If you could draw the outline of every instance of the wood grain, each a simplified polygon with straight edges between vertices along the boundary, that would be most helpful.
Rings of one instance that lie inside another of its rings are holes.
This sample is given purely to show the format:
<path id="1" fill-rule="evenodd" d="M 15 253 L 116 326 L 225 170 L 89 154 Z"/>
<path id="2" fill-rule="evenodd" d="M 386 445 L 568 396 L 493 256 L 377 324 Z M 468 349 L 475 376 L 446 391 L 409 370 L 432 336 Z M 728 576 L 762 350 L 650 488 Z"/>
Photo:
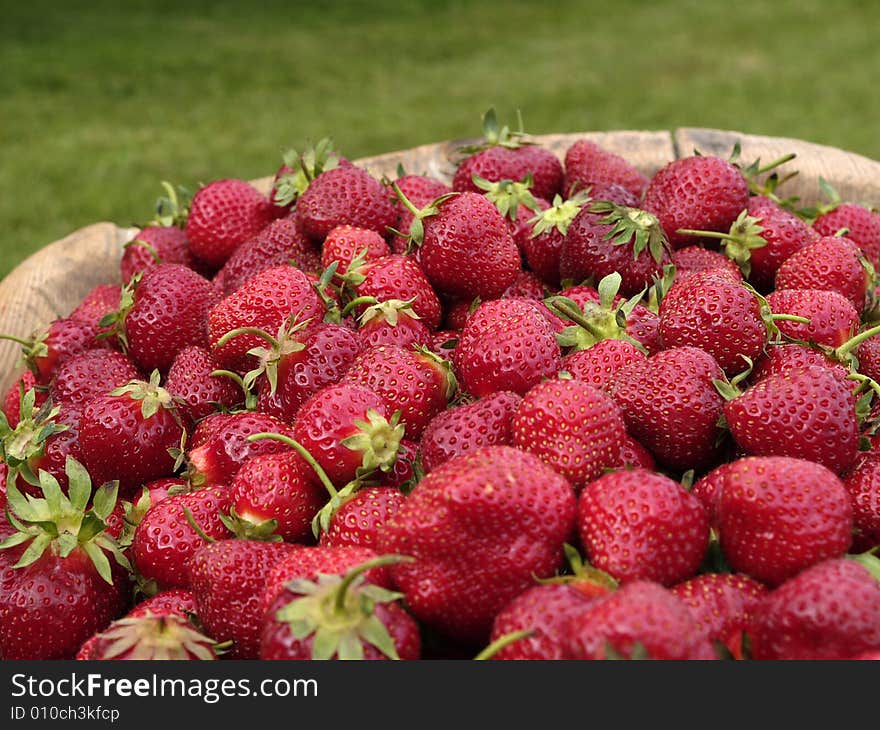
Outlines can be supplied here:
<path id="1" fill-rule="evenodd" d="M 648 176 L 678 156 L 689 156 L 695 148 L 706 154 L 729 155 L 735 141 L 741 142 L 743 160 L 750 161 L 759 157 L 765 163 L 793 151 L 798 157 L 781 170 L 798 169 L 800 174 L 780 188 L 779 195 L 799 196 L 804 204 L 813 204 L 819 198 L 818 177 L 823 176 L 848 200 L 880 206 L 880 162 L 843 150 L 794 139 L 750 135 L 734 131 L 694 128 L 681 128 L 671 133 L 666 131 L 619 131 L 537 135 L 531 139 L 551 150 L 561 159 L 569 146 L 578 139 L 588 139 L 624 157 Z M 123 244 L 136 234 L 137 228 L 123 228 L 107 222 L 91 225 L 45 247 L 22 262 L 0 282 L 0 332 L 26 337 L 56 318 L 66 316 L 95 285 L 119 282 L 119 264 Z M 459 147 L 475 140 L 462 138 L 355 160 L 377 177 L 394 177 L 400 164 L 408 172 L 428 174 L 449 181 L 454 171 Z M 5 391 L 19 373 L 19 346 L 8 341 L 0 341 L 0 387 Z M 265 194 L 270 190 L 272 176 L 250 181 Z"/>

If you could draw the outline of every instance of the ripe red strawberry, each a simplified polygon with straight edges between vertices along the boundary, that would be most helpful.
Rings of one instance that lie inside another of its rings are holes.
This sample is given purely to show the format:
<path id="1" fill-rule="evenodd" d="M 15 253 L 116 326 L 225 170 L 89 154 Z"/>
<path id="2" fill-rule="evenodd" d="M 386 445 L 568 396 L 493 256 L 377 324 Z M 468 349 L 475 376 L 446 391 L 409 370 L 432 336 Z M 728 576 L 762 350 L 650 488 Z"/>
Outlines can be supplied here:
<path id="1" fill-rule="evenodd" d="M 502 390 L 511 391 L 522 395 L 544 378 L 555 375 L 561 369 L 561 354 L 551 326 L 540 310 L 538 304 L 521 300 L 491 300 L 481 303 L 467 321 L 453 355 L 456 372 L 465 391 L 480 397 Z"/>
<path id="2" fill-rule="evenodd" d="M 307 236 L 316 242 L 322 242 L 335 227 L 345 225 L 369 229 L 385 235 L 386 229 L 396 223 L 397 215 L 382 184 L 361 168 L 352 165 L 339 167 L 324 171 L 313 180 L 297 202 L 297 213 Z"/>
<path id="3" fill-rule="evenodd" d="M 362 488 L 341 504 L 331 518 L 328 529 L 322 532 L 319 541 L 320 546 L 335 547 L 352 546 L 377 550 L 378 534 L 385 522 L 398 512 L 406 499 L 406 495 L 394 487 L 383 486 Z"/>
<path id="4" fill-rule="evenodd" d="M 684 282 L 673 285 L 660 304 L 660 334 L 665 348 L 691 346 L 699 347 L 713 356 L 720 367 L 730 376 L 747 369 L 749 363 L 760 355 L 768 338 L 768 328 L 762 317 L 761 305 L 758 298 L 741 284 L 726 277 L 708 273 L 693 275 Z"/>
<path id="5" fill-rule="evenodd" d="M 162 616 L 177 615 L 183 617 L 196 614 L 197 608 L 195 598 L 191 591 L 183 589 L 172 589 L 162 591 L 142 601 L 132 608 L 127 615 L 131 617 L 138 617 L 150 614 Z"/>
<path id="6" fill-rule="evenodd" d="M 532 635 L 523 638 L 503 648 L 491 658 L 499 660 L 563 660 L 563 647 L 569 622 L 590 604 L 591 600 L 571 584 L 548 583 L 534 586 L 525 590 L 506 605 L 495 617 L 490 638 L 494 642 L 514 632 L 533 631 Z"/>
<path id="7" fill-rule="evenodd" d="M 452 192 L 452 188 L 445 183 L 429 176 L 417 175 L 410 174 L 399 177 L 395 180 L 395 184 L 411 203 L 418 209 L 424 208 L 437 199 Z M 403 236 L 395 236 L 391 242 L 392 250 L 396 253 L 405 253 L 407 246 L 407 238 L 411 232 L 410 227 L 414 219 L 413 213 L 394 195 L 391 201 L 397 212 L 398 218 L 394 228 Z"/>
<path id="8" fill-rule="evenodd" d="M 747 207 L 749 195 L 748 183 L 740 170 L 728 161 L 712 156 L 695 156 L 674 160 L 655 173 L 644 193 L 643 207 L 657 216 L 672 248 L 678 248 L 694 243 L 691 236 L 678 233 L 678 229 L 691 229 L 722 232 L 727 232 L 738 215 Z"/>
<path id="9" fill-rule="evenodd" d="M 146 581 L 154 581 L 160 590 L 190 588 L 188 565 L 192 556 L 206 541 L 194 528 L 186 516 L 188 512 L 201 532 L 211 539 L 220 540 L 232 537 L 231 533 L 221 519 L 221 515 L 229 512 L 231 493 L 229 486 L 212 486 L 192 492 L 172 495 L 151 506 L 135 530 L 129 554 L 138 574 Z"/>
<path id="10" fill-rule="evenodd" d="M 391 254 L 391 250 L 382 235 L 374 230 L 344 225 L 332 229 L 327 235 L 323 243 L 321 254 L 321 268 L 326 269 L 334 261 L 338 262 L 336 272 L 340 275 L 344 275 L 352 261 L 359 258 L 363 261 L 371 261 Z"/>
<path id="11" fill-rule="evenodd" d="M 185 231 L 177 226 L 149 225 L 144 227 L 129 241 L 125 244 L 120 265 L 122 281 L 127 284 L 135 274 L 142 273 L 159 264 L 177 264 L 192 268 L 198 265 L 190 250 Z"/>
<path id="12" fill-rule="evenodd" d="M 574 184 L 581 188 L 599 185 L 617 184 L 624 188 L 639 201 L 649 182 L 648 178 L 621 156 L 604 149 L 590 140 L 583 139 L 575 142 L 567 149 L 564 160 L 565 178 L 563 189 L 569 195 Z"/>
<path id="13" fill-rule="evenodd" d="M 236 515 L 246 526 L 255 529 L 257 535 L 272 526 L 271 533 L 279 536 L 286 542 L 298 542 L 311 538 L 311 521 L 327 502 L 330 496 L 318 480 L 312 469 L 295 450 L 252 457 L 245 461 L 231 482 L 231 502 Z M 274 520 L 274 526 L 266 523 Z"/>
<path id="14" fill-rule="evenodd" d="M 214 376 L 213 372 L 221 368 L 220 364 L 211 352 L 206 348 L 197 346 L 188 346 L 178 352 L 168 371 L 165 388 L 171 395 L 182 400 L 177 402 L 178 409 L 191 421 L 195 422 L 216 411 L 220 407 L 230 408 L 241 400 L 241 394 L 235 383 L 228 378 L 220 375 Z"/>
<path id="15" fill-rule="evenodd" d="M 50 395 L 54 403 L 81 408 L 94 398 L 108 393 L 114 389 L 141 377 L 141 373 L 129 357 L 120 352 L 102 349 L 91 349 L 72 357 L 59 368 L 51 382 Z"/>
<path id="16" fill-rule="evenodd" d="M 606 201 L 597 201 L 582 208 L 569 226 L 561 246 L 559 271 L 561 278 L 580 282 L 592 276 L 599 280 L 615 272 L 621 276 L 620 293 L 628 298 L 635 295 L 652 284 L 655 278 L 660 278 L 664 266 L 670 263 L 665 237 L 657 217 L 646 211 L 635 208 L 622 207 Z"/>
<path id="17" fill-rule="evenodd" d="M 562 192 L 563 170 L 560 160 L 550 151 L 535 145 L 525 145 L 512 148 L 498 145 L 478 151 L 463 160 L 457 168 L 452 181 L 452 189 L 457 192 L 480 192 L 480 188 L 474 181 L 474 176 L 492 182 L 507 180 L 523 182 L 530 176 L 532 194 L 549 201 L 556 195 Z"/>
<path id="18" fill-rule="evenodd" d="M 456 339 L 465 325 L 469 316 L 479 303 L 479 299 L 475 299 L 470 301 L 462 300 L 450 302 L 445 306 L 444 317 L 444 326 L 450 330 L 456 332 Z"/>
<path id="19" fill-rule="evenodd" d="M 730 573 L 705 573 L 673 586 L 670 590 L 688 606 L 699 630 L 711 641 L 724 643 L 735 657 L 740 658 L 744 632 L 758 603 L 767 593 L 767 587 L 746 575 Z"/>
<path id="20" fill-rule="evenodd" d="M 119 480 L 120 494 L 127 495 L 142 484 L 172 474 L 175 462 L 168 450 L 179 446 L 185 430 L 177 413 L 170 393 L 158 385 L 158 372 L 148 382 L 137 380 L 89 402 L 83 409 L 79 425 L 79 448 L 83 462 L 93 479 L 100 483 L 115 479 Z"/>
<path id="21" fill-rule="evenodd" d="M 876 381 L 880 381 L 880 337 L 875 335 L 869 337 L 861 342 L 858 346 L 857 352 L 858 368 L 859 373 L 866 375 Z"/>
<path id="22" fill-rule="evenodd" d="M 810 367 L 823 367 L 831 371 L 837 379 L 851 387 L 855 385 L 852 380 L 846 381 L 850 371 L 842 363 L 832 359 L 822 351 L 816 348 L 796 343 L 784 343 L 769 344 L 761 355 L 755 362 L 750 378 L 750 383 L 755 384 L 770 376 L 788 376 L 800 370 Z"/>
<path id="23" fill-rule="evenodd" d="M 813 222 L 813 227 L 821 236 L 833 236 L 842 229 L 848 229 L 847 236 L 853 240 L 864 252 L 869 261 L 875 266 L 880 265 L 880 214 L 862 206 L 852 203 L 839 203 L 832 209 L 821 213 Z"/>
<path id="24" fill-rule="evenodd" d="M 39 476 L 42 498 L 24 497 L 11 480 L 6 486 L 7 511 L 17 519 L 16 529 L 0 544 L 0 655 L 6 660 L 24 660 L 71 659 L 90 636 L 104 628 L 125 610 L 127 599 L 127 563 L 118 544 L 105 533 L 106 519 L 115 507 L 116 485 L 106 485 L 95 490 L 92 508 L 87 512 L 86 507 L 92 494 L 92 483 L 84 468 L 73 458 L 66 465 L 69 489 L 65 496 L 54 477 L 44 472 Z"/>
<path id="25" fill-rule="evenodd" d="M 522 271 L 518 275 L 516 279 L 504 292 L 501 297 L 502 299 L 515 298 L 520 298 L 531 299 L 537 301 L 542 301 L 545 296 L 545 287 L 542 281 L 533 273 L 529 271 Z"/>
<path id="26" fill-rule="evenodd" d="M 194 552 L 189 562 L 189 582 L 196 600 L 198 617 L 206 632 L 218 641 L 233 640 L 229 658 L 242 659 L 258 659 L 263 618 L 259 610 L 266 579 L 273 566 L 297 548 L 282 542 L 263 542 L 251 540 L 227 539 L 204 544 Z"/>
<path id="27" fill-rule="evenodd" d="M 314 245 L 304 234 L 298 220 L 294 218 L 281 218 L 269 224 L 239 246 L 226 262 L 218 274 L 222 277 L 222 291 L 228 295 L 236 290 L 249 279 L 266 269 L 288 263 L 308 273 L 317 272 L 321 268 L 319 255 Z"/>
<path id="28" fill-rule="evenodd" d="M 393 345 L 407 349 L 425 347 L 432 343 L 432 333 L 414 311 L 411 302 L 393 299 L 368 307 L 359 318 L 360 325 L 358 335 L 364 349 L 381 345 Z"/>
<path id="29" fill-rule="evenodd" d="M 275 390 L 272 394 L 272 380 L 268 377 L 262 378 L 260 383 L 257 404 L 258 409 L 288 423 L 292 423 L 301 405 L 311 396 L 323 387 L 338 382 L 348 369 L 356 356 L 363 348 L 357 333 L 342 325 L 321 323 L 298 331 L 293 336 L 302 346 L 298 350 L 296 345 L 290 346 L 281 345 L 279 349 L 283 351 L 276 365 Z"/>
<path id="30" fill-rule="evenodd" d="M 278 597 L 267 612 L 260 645 L 260 658 L 273 660 L 334 659 L 348 660 L 357 659 L 379 660 L 388 659 L 415 660 L 421 657 L 421 643 L 418 625 L 397 602 L 401 595 L 369 582 L 365 576 L 372 568 L 400 558 L 396 555 L 374 559 L 350 569 L 343 575 L 335 575 L 322 571 L 316 576 L 301 578 L 288 583 L 286 592 Z"/>
<path id="31" fill-rule="evenodd" d="M 880 650 L 880 578 L 854 559 L 828 559 L 804 570 L 788 580 L 763 599 L 755 609 L 748 631 L 751 642 L 752 656 L 756 659 L 807 660 L 838 660 L 855 658 L 863 653 Z"/>
<path id="32" fill-rule="evenodd" d="M 574 379 L 588 384 L 600 390 L 604 390 L 615 372 L 621 368 L 633 362 L 643 362 L 647 359 L 644 353 L 630 342 L 616 339 L 601 340 L 587 349 L 575 351 L 565 356 L 562 361 L 562 369 L 570 374 Z"/>
<path id="33" fill-rule="evenodd" d="M 581 540 L 591 564 L 622 582 L 634 580 L 650 580 L 669 586 L 693 576 L 697 571 L 707 550 L 709 538 L 708 516 L 701 502 L 670 477 L 637 469 L 606 473 L 585 486 L 580 495 L 578 505 L 578 527 Z"/>
<path id="34" fill-rule="evenodd" d="M 675 276 L 675 283 L 682 283 L 695 274 L 705 272 L 727 277 L 735 281 L 742 281 L 742 274 L 735 262 L 720 252 L 694 245 L 690 245 L 675 250 L 670 253 L 672 263 L 676 267 Z"/>
<path id="35" fill-rule="evenodd" d="M 378 469 L 389 471 L 396 458 L 398 445 L 404 430 L 382 397 L 368 387 L 346 380 L 321 389 L 308 399 L 299 410 L 293 426 L 293 437 L 311 454 L 335 485 L 340 487 L 352 480 L 361 472 L 368 472 Z"/>
<path id="36" fill-rule="evenodd" d="M 34 408 L 39 409 L 48 398 L 48 393 L 42 390 L 38 391 L 34 388 L 36 381 L 34 374 L 29 369 L 21 372 L 21 376 L 10 385 L 4 397 L 2 406 L 3 414 L 10 428 L 15 429 L 19 422 L 21 417 L 20 407 L 22 394 L 34 389 Z"/>
<path id="37" fill-rule="evenodd" d="M 620 443 L 620 450 L 617 462 L 611 466 L 617 469 L 631 469 L 640 468 L 652 471 L 656 470 L 656 463 L 653 457 L 649 451 L 637 441 L 627 434 Z"/>
<path id="38" fill-rule="evenodd" d="M 453 457 L 488 445 L 513 445 L 512 421 L 514 412 L 521 399 L 518 394 L 506 391 L 497 391 L 474 402 L 452 407 L 440 413 L 432 419 L 422 434 L 419 449 L 424 473 L 430 472 Z"/>
<path id="39" fill-rule="evenodd" d="M 414 440 L 419 438 L 429 421 L 446 407 L 456 388 L 456 381 L 447 362 L 439 359 L 427 350 L 408 350 L 392 345 L 381 345 L 365 350 L 357 356 L 341 382 L 358 384 L 370 389 L 380 396 L 388 413 L 401 412 L 400 423 L 404 426 L 407 438 Z"/>
<path id="40" fill-rule="evenodd" d="M 519 253 L 505 220 L 491 202 L 485 196 L 472 192 L 465 192 L 448 199 L 437 206 L 430 206 L 420 212 L 423 236 L 415 236 L 416 243 L 420 243 L 420 263 L 429 281 L 438 291 L 455 298 L 466 299 L 499 297 L 515 279 L 521 268 Z"/>
<path id="41" fill-rule="evenodd" d="M 217 660 L 214 640 L 195 629 L 186 617 L 175 615 L 148 615 L 144 616 L 127 616 L 117 620 L 83 644 L 76 658 L 86 660 Z"/>
<path id="42" fill-rule="evenodd" d="M 816 463 L 789 457 L 745 457 L 722 467 L 716 481 L 718 526 L 723 555 L 731 567 L 769 585 L 777 585 L 802 570 L 822 560 L 843 555 L 851 544 L 852 510 L 848 494 L 840 479 L 831 471 Z"/>
<path id="43" fill-rule="evenodd" d="M 118 308 L 121 292 L 121 286 L 114 284 L 102 284 L 93 288 L 88 293 L 71 313 L 69 317 L 89 324 L 97 325 L 103 317 L 114 312 Z"/>
<path id="44" fill-rule="evenodd" d="M 590 385 L 574 380 L 548 379 L 530 389 L 517 406 L 512 421 L 513 445 L 536 456 L 566 478 L 577 490 L 601 475 L 603 469 L 615 463 L 619 456 L 620 441 L 626 435 L 620 410 L 612 399 Z"/>
<path id="45" fill-rule="evenodd" d="M 873 451 L 858 460 L 854 467 L 845 474 L 843 482 L 850 496 L 853 512 L 854 533 L 853 538 L 853 551 L 862 552 L 872 549 L 880 543 L 880 461 Z"/>
<path id="46" fill-rule="evenodd" d="M 649 658 L 659 660 L 714 659 L 711 645 L 701 632 L 686 605 L 670 591 L 651 581 L 636 580 L 592 602 L 569 621 L 564 636 L 564 656 L 569 659 Z"/>
<path id="47" fill-rule="evenodd" d="M 780 320 L 775 322 L 783 335 L 801 341 L 810 341 L 833 348 L 838 347 L 848 340 L 859 328 L 859 314 L 850 302 L 843 296 L 836 292 L 813 289 L 787 289 L 771 292 L 766 298 L 774 314 L 787 314 L 809 319 L 809 324 Z"/>
<path id="48" fill-rule="evenodd" d="M 134 294 L 134 303 L 124 316 L 124 342 L 127 346 L 129 355 L 142 371 L 148 372 L 157 369 L 166 373 L 180 349 L 190 346 L 208 347 L 207 318 L 209 310 L 222 299 L 222 295 L 212 283 L 185 266 L 177 264 L 162 264 L 149 269 L 137 285 Z"/>
<path id="49" fill-rule="evenodd" d="M 725 420 L 733 438 L 744 453 L 757 456 L 789 456 L 816 462 L 839 474 L 856 461 L 859 445 L 859 427 L 852 384 L 841 379 L 826 367 L 810 366 L 803 369 L 765 377 L 742 393 L 729 400 L 724 407 Z"/>
<path id="50" fill-rule="evenodd" d="M 440 301 L 421 267 L 412 257 L 395 254 L 370 261 L 358 268 L 356 273 L 363 277 L 362 281 L 354 286 L 356 297 L 371 297 L 380 302 L 396 299 L 406 301 L 413 299 L 412 307 L 429 329 L 433 330 L 439 327 L 442 315 Z M 358 309 L 359 314 L 363 312 L 367 305 Z"/>
<path id="51" fill-rule="evenodd" d="M 677 470 L 699 469 L 711 466 L 719 452 L 716 443 L 720 432 L 716 424 L 722 413 L 723 401 L 712 382 L 721 377 L 721 370 L 712 356 L 699 348 L 681 347 L 662 351 L 652 356 L 644 363 L 635 362 L 618 370 L 611 378 L 607 391 L 621 409 L 628 432 L 649 450 L 660 463 Z"/>
<path id="52" fill-rule="evenodd" d="M 270 195 L 275 215 L 279 217 L 289 214 L 295 202 L 313 180 L 323 172 L 338 167 L 352 166 L 352 162 L 335 151 L 331 138 L 323 138 L 313 145 L 300 152 L 294 149 L 284 149 L 282 156 L 283 162 L 276 172 Z"/>
<path id="53" fill-rule="evenodd" d="M 190 451 L 188 456 L 192 471 L 191 478 L 196 483 L 209 485 L 230 484 L 241 466 L 246 460 L 257 455 L 287 451 L 287 447 L 274 440 L 249 441 L 247 437 L 264 432 L 278 433 L 293 438 L 293 431 L 288 425 L 269 415 L 253 412 L 240 412 L 231 414 L 218 414 L 203 421 L 193 434 Z"/>
<path id="54" fill-rule="evenodd" d="M 415 562 L 397 564 L 390 567 L 395 583 L 404 594 L 407 606 L 421 622 L 456 640 L 481 643 L 488 637 L 495 614 L 537 577 L 549 577 L 561 564 L 563 544 L 574 528 L 575 500 L 572 486 L 533 455 L 508 446 L 486 446 L 446 461 L 417 484 L 402 507 L 384 526 L 380 533 L 379 546 L 382 551 L 415 557 Z"/>
<path id="55" fill-rule="evenodd" d="M 263 344 L 263 340 L 252 334 L 229 335 L 234 331 L 244 328 L 254 328 L 273 334 L 292 317 L 299 323 L 322 321 L 324 308 L 308 277 L 300 270 L 286 264 L 268 268 L 248 280 L 240 287 L 213 306 L 208 315 L 208 330 L 210 342 L 215 355 L 228 369 L 247 369 L 253 360 L 248 351 Z"/>
<path id="56" fill-rule="evenodd" d="M 190 243 L 190 250 L 197 258 L 219 270 L 240 245 L 252 237 L 273 220 L 273 214 L 271 204 L 268 199 L 248 183 L 238 179 L 223 179 L 210 182 L 194 194 L 184 230 Z"/>
<path id="57" fill-rule="evenodd" d="M 863 255 L 861 249 L 849 238 L 837 236 L 825 236 L 798 250 L 784 261 L 777 271 L 775 283 L 777 290 L 792 289 L 825 289 L 838 292 L 850 301 L 858 313 L 864 309 L 866 295 L 871 278 L 863 263 Z"/>

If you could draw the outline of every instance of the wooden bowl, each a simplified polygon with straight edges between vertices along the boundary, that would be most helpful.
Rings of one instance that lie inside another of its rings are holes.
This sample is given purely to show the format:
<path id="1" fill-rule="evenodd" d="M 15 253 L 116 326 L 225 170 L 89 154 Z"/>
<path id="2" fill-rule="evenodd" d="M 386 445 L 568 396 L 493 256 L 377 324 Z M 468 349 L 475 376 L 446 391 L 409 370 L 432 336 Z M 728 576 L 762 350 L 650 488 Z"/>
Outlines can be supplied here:
<path id="1" fill-rule="evenodd" d="M 727 157 L 737 141 L 742 147 L 741 159 L 747 162 L 760 158 L 764 164 L 793 151 L 798 156 L 778 169 L 781 174 L 796 169 L 800 173 L 781 187 L 779 193 L 785 196 L 798 196 L 806 206 L 820 198 L 818 179 L 821 175 L 834 186 L 845 200 L 880 205 L 880 162 L 835 148 L 793 139 L 751 135 L 738 132 L 696 128 L 680 128 L 673 131 L 631 131 L 591 132 L 534 136 L 535 140 L 562 158 L 567 148 L 578 139 L 589 139 L 627 159 L 645 174 L 651 175 L 672 159 L 691 155 L 695 151 Z M 119 227 L 109 221 L 88 226 L 44 247 L 21 263 L 0 282 L 0 332 L 26 337 L 56 318 L 66 316 L 95 285 L 120 282 L 119 265 L 123 244 L 132 238 L 138 229 Z M 451 179 L 460 146 L 474 140 L 452 140 L 356 160 L 374 175 L 394 177 L 399 164 L 412 173 L 426 173 L 447 181 Z M 19 371 L 20 346 L 10 341 L 0 341 L 0 386 L 5 392 Z M 264 193 L 270 191 L 272 176 L 250 181 Z"/>

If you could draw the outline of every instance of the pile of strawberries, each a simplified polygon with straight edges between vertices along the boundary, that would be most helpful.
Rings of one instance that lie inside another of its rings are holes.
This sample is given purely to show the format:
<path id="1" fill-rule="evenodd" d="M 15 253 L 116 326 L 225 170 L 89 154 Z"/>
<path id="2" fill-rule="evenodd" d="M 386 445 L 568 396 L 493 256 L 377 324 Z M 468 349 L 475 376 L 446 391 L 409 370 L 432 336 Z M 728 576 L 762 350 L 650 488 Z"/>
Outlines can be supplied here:
<path id="1" fill-rule="evenodd" d="M 443 658 L 548 659 L 880 659 L 880 407 L 880 317 L 873 269 L 880 261 L 880 214 L 827 192 L 828 202 L 809 211 L 778 195 L 777 166 L 697 154 L 679 159 L 647 177 L 621 157 L 580 139 L 562 159 L 486 114 L 483 145 L 465 149 L 450 185 L 413 171 L 380 181 L 323 142 L 304 153 L 287 153 L 268 198 L 242 179 L 213 180 L 189 198 L 169 186 L 156 215 L 124 249 L 120 285 L 99 285 L 68 315 L 21 345 L 27 368 L 5 396 L 1 426 L 0 659 L 394 659 Z"/>

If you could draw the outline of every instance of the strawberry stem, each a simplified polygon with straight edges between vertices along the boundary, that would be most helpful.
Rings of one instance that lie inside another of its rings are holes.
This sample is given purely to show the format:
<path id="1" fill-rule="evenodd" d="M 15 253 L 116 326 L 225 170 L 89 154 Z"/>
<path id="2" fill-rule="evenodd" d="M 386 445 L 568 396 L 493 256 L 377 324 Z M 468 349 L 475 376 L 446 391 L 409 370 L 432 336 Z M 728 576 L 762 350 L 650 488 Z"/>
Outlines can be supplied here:
<path id="1" fill-rule="evenodd" d="M 848 354 L 866 340 L 872 337 L 880 332 L 880 325 L 876 325 L 858 334 L 834 350 L 834 355 L 840 359 L 844 359 Z"/>
<path id="2" fill-rule="evenodd" d="M 267 432 L 250 435 L 247 440 L 252 442 L 266 439 L 279 441 L 295 449 L 313 469 L 321 482 L 331 496 L 332 497 L 338 497 L 338 492 L 326 473 L 306 448 L 292 438 L 282 434 Z"/>
<path id="3" fill-rule="evenodd" d="M 811 324 L 811 319 L 795 315 L 787 314 L 773 314 L 769 317 L 774 321 L 788 321 L 803 324 Z"/>
<path id="4" fill-rule="evenodd" d="M 361 296 L 353 299 L 346 304 L 341 313 L 343 317 L 347 316 L 353 309 L 361 305 L 374 305 L 378 303 L 378 300 L 372 296 Z"/>
<path id="5" fill-rule="evenodd" d="M 508 646 L 516 642 L 534 635 L 535 629 L 527 629 L 525 630 L 514 631 L 503 635 L 491 643 L 475 656 L 473 660 L 488 660 L 492 659 L 502 650 Z"/>
<path id="6" fill-rule="evenodd" d="M 252 327 L 244 327 L 229 331 L 218 340 L 215 347 L 222 347 L 235 337 L 242 335 L 248 334 L 256 336 L 262 339 L 275 349 L 280 347 L 278 340 L 276 338 L 262 330 Z"/>
<path id="7" fill-rule="evenodd" d="M 783 164 L 792 160 L 796 157 L 796 153 L 789 153 L 759 168 L 752 173 L 755 175 L 759 175 L 767 172 Z"/>
<path id="8" fill-rule="evenodd" d="M 183 511 L 186 519 L 189 524 L 198 535 L 207 542 L 211 543 L 215 542 L 215 539 L 207 535 L 201 527 L 196 521 L 189 508 L 185 507 L 184 506 Z"/>
<path id="9" fill-rule="evenodd" d="M 402 555 L 391 554 L 378 557 L 365 562 L 348 572 L 344 577 L 338 587 L 335 595 L 334 606 L 335 610 L 340 613 L 345 613 L 345 602 L 347 591 L 356 578 L 370 569 L 400 562 L 413 562 L 414 558 Z"/>

